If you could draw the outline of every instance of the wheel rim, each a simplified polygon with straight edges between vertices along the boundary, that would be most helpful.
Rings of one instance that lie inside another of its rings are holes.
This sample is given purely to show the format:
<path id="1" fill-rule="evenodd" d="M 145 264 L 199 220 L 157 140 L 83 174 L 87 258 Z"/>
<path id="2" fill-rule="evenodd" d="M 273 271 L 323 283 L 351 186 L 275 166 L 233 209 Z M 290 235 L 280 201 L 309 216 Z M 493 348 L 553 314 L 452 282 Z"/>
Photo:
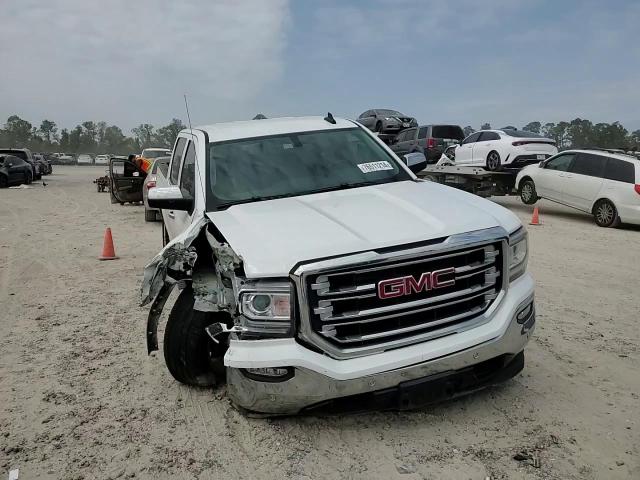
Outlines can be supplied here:
<path id="1" fill-rule="evenodd" d="M 527 183 L 523 185 L 522 192 L 522 198 L 526 201 L 530 201 L 533 195 L 532 187 L 530 183 Z"/>
<path id="2" fill-rule="evenodd" d="M 497 166 L 499 162 L 499 159 L 496 153 L 490 153 L 488 161 L 490 170 L 491 169 L 495 169 Z"/>
<path id="3" fill-rule="evenodd" d="M 612 205 L 608 203 L 602 203 L 597 210 L 597 218 L 600 224 L 609 224 L 613 219 L 614 213 Z"/>

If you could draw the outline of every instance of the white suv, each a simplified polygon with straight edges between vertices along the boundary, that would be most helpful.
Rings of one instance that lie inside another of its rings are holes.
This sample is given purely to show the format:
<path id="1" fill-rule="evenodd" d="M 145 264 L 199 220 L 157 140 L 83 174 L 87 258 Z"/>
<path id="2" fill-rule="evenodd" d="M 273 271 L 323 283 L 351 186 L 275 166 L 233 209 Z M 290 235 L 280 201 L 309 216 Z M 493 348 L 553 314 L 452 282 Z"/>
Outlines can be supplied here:
<path id="1" fill-rule="evenodd" d="M 640 160 L 628 155 L 610 153 L 598 150 L 567 150 L 537 165 L 528 166 L 519 172 L 516 181 L 522 201 L 526 204 L 533 204 L 541 197 L 593 214 L 597 225 L 604 227 L 616 226 L 621 222 L 640 224 Z"/>
<path id="2" fill-rule="evenodd" d="M 524 166 L 542 161 L 558 152 L 555 142 L 551 139 L 542 137 L 534 133 L 518 130 L 503 129 L 505 130 L 484 130 L 473 133 L 463 140 L 455 150 L 455 165 L 472 165 L 483 166 L 492 171 L 496 171 L 504 168 L 520 168 Z"/>
<path id="3" fill-rule="evenodd" d="M 166 176 L 158 169 L 157 186 L 148 192 L 149 206 L 162 209 L 167 245 L 146 268 L 142 287 L 143 304 L 153 301 L 146 330 L 148 351 L 157 350 L 157 323 L 172 287 L 183 288 L 168 318 L 164 336 L 165 363 L 175 379 L 190 385 L 207 386 L 226 377 L 230 400 L 246 410 L 276 414 L 305 412 L 411 408 L 510 379 L 524 367 L 524 349 L 535 326 L 534 282 L 527 270 L 527 233 L 515 214 L 485 199 L 432 182 L 419 180 L 374 133 L 354 122 L 328 117 L 284 118 L 218 124 L 180 131 Z"/>

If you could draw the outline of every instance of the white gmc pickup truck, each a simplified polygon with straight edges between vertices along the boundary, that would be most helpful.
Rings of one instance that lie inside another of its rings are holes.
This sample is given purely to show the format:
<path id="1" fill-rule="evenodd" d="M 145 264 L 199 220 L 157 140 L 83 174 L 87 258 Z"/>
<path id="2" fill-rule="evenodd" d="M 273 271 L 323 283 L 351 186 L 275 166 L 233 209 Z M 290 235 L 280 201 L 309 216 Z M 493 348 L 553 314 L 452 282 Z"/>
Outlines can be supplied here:
<path id="1" fill-rule="evenodd" d="M 412 173 L 425 163 L 409 166 L 416 156 L 400 159 L 368 129 L 330 114 L 326 117 L 285 118 L 225 123 L 183 130 L 175 143 L 166 183 L 150 190 L 148 204 L 162 210 L 165 247 L 144 270 L 142 304 L 151 303 L 146 336 L 149 352 L 158 349 L 157 326 L 164 304 L 175 285 L 182 290 L 169 315 L 164 336 L 164 357 L 172 377 L 188 385 L 210 386 L 226 379 L 230 400 L 244 411 L 278 415 L 311 412 L 350 412 L 366 410 L 411 409 L 504 381 L 519 373 L 524 365 L 524 350 L 535 325 L 534 282 L 527 270 L 527 233 L 516 216 L 492 202 L 455 189 L 419 179 Z"/>

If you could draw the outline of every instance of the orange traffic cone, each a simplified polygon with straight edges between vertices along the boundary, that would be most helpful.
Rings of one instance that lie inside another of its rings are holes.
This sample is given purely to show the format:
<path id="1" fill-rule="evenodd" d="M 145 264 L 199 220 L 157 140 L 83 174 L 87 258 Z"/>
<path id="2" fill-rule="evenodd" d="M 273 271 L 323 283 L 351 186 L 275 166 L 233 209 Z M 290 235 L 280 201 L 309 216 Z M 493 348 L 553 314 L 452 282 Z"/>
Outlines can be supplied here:
<path id="1" fill-rule="evenodd" d="M 107 226 L 104 236 L 104 242 L 103 247 L 102 254 L 99 258 L 99 260 L 110 260 L 120 258 L 115 255 L 115 251 L 112 236 L 111 229 Z"/>
<path id="2" fill-rule="evenodd" d="M 539 219 L 539 211 L 537 205 L 534 209 L 531 222 L 530 221 L 530 225 L 540 225 L 542 224 Z"/>

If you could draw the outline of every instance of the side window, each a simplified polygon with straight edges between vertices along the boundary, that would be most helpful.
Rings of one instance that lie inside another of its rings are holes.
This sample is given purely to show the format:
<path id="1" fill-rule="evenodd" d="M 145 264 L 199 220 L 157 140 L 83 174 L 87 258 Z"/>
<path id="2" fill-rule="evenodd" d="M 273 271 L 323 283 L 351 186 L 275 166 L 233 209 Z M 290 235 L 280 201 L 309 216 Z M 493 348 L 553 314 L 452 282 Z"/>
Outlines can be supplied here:
<path id="1" fill-rule="evenodd" d="M 463 140 L 462 144 L 466 144 L 475 143 L 478 139 L 480 136 L 481 132 L 476 132 L 469 136 L 465 139 Z"/>
<path id="2" fill-rule="evenodd" d="M 608 158 L 605 170 L 604 177 L 608 179 L 628 183 L 635 184 L 635 169 L 633 163 L 613 158 Z"/>
<path id="3" fill-rule="evenodd" d="M 544 168 L 549 170 L 562 171 L 568 171 L 569 168 L 574 159 L 575 155 L 574 153 L 569 153 L 567 154 L 559 155 L 546 163 Z"/>
<path id="4" fill-rule="evenodd" d="M 569 171 L 578 174 L 595 177 L 602 177 L 607 159 L 599 155 L 580 153 L 575 159 Z"/>
<path id="5" fill-rule="evenodd" d="M 195 158 L 196 160 L 195 145 L 193 141 L 189 141 L 184 158 L 180 180 L 180 188 L 184 196 L 193 199 L 195 196 Z"/>
<path id="6" fill-rule="evenodd" d="M 420 139 L 422 139 L 427 137 L 428 127 L 420 127 L 418 137 Z"/>
<path id="7" fill-rule="evenodd" d="M 180 165 L 186 141 L 186 139 L 181 137 L 178 140 L 174 149 L 173 157 L 171 163 L 170 172 L 170 176 L 169 181 L 174 185 L 178 183 L 179 173 L 180 169 Z"/>
<path id="8" fill-rule="evenodd" d="M 360 115 L 358 118 L 360 119 L 365 118 L 368 116 L 368 112 L 368 111 L 361 114 Z"/>

